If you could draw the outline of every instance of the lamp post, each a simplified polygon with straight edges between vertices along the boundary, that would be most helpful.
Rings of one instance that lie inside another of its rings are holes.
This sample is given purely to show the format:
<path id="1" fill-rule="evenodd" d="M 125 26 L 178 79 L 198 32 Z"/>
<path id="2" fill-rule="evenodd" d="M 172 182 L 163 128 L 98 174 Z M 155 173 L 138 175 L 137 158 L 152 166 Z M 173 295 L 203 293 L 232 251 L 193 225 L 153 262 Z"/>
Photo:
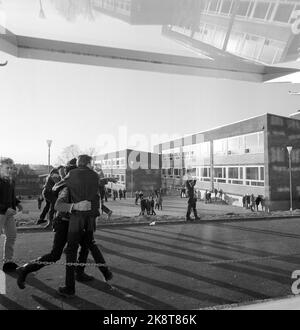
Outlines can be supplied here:
<path id="1" fill-rule="evenodd" d="M 50 149 L 52 144 L 52 140 L 47 140 L 46 143 L 47 141 L 48 149 L 48 173 L 50 173 Z"/>
<path id="2" fill-rule="evenodd" d="M 135 162 L 132 161 L 130 162 L 131 166 L 131 198 L 133 198 L 133 163 Z"/>
<path id="3" fill-rule="evenodd" d="M 293 209 L 292 202 L 292 178 L 291 161 L 291 156 L 292 148 L 294 147 L 290 146 L 287 146 L 288 153 L 289 157 L 289 172 L 290 188 L 290 211 L 291 213 Z"/>

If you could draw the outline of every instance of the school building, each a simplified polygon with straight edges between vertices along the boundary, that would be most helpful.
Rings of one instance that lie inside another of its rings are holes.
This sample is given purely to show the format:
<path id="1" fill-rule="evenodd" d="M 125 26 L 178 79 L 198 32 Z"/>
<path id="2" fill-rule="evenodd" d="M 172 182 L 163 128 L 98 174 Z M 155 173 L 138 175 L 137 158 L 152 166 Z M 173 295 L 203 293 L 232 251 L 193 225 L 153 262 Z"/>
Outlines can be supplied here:
<path id="1" fill-rule="evenodd" d="M 161 180 L 163 188 L 170 190 L 179 189 L 184 183 L 184 177 L 188 168 L 198 180 L 196 188 L 203 192 L 207 190 L 222 189 L 228 202 L 234 205 L 242 205 L 242 196 L 246 194 L 263 195 L 269 204 L 271 210 L 279 209 L 287 211 L 290 207 L 290 172 L 292 180 L 292 193 L 293 209 L 300 207 L 300 112 L 287 117 L 270 114 L 266 114 L 189 136 L 164 143 L 155 146 L 154 152 L 160 154 L 162 158 Z M 289 164 L 288 145 L 292 147 L 291 156 L 291 168 Z"/>
<path id="2" fill-rule="evenodd" d="M 161 187 L 161 159 L 159 155 L 153 153 L 128 149 L 100 155 L 95 157 L 95 165 L 101 168 L 105 177 L 118 178 L 118 184 L 114 185 L 109 185 L 111 189 L 125 188 L 129 196 L 137 191 L 141 190 L 146 194 Z"/>

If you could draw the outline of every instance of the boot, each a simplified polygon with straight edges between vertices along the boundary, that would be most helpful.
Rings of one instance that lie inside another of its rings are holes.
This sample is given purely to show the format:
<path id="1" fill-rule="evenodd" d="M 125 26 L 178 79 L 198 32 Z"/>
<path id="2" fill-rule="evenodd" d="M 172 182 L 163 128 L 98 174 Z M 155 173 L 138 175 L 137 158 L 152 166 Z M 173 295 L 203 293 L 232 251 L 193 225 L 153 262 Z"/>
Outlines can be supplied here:
<path id="1" fill-rule="evenodd" d="M 17 284 L 20 289 L 25 289 L 25 286 L 26 278 L 29 273 L 37 271 L 43 267 L 42 265 L 37 264 L 33 262 L 29 262 L 31 263 L 26 264 L 23 266 L 19 267 L 16 269 L 18 276 L 17 280 Z"/>
<path id="2" fill-rule="evenodd" d="M 77 267 L 76 270 L 76 280 L 79 282 L 88 282 L 93 280 L 94 278 L 94 277 L 86 273 L 85 272 L 83 267 Z"/>
<path id="3" fill-rule="evenodd" d="M 103 275 L 105 279 L 105 281 L 108 281 L 112 279 L 113 278 L 113 274 L 110 270 L 108 266 L 100 266 L 99 269 Z"/>
<path id="4" fill-rule="evenodd" d="M 65 286 L 61 287 L 59 287 L 58 292 L 58 294 L 66 298 L 70 298 L 74 297 L 75 293 L 75 289 Z"/>

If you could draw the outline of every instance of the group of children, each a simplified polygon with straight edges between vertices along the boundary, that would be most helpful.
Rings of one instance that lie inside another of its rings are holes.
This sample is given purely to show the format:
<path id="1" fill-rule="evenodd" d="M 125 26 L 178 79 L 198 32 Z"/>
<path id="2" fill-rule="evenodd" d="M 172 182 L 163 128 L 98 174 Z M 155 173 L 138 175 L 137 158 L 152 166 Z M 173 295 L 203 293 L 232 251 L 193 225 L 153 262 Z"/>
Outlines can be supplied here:
<path id="1" fill-rule="evenodd" d="M 246 194 L 248 195 L 244 195 L 242 199 L 243 207 L 249 209 L 253 212 L 254 212 L 256 208 L 257 212 L 259 209 L 259 205 L 261 205 L 261 207 L 262 211 L 266 210 L 267 211 L 268 207 L 266 207 L 266 200 L 262 195 L 258 195 L 256 198 L 253 193 L 252 195 Z"/>
<path id="2" fill-rule="evenodd" d="M 141 210 L 139 215 L 145 215 L 145 211 L 147 215 L 156 215 L 156 214 L 155 210 L 158 209 L 158 210 L 162 210 L 162 201 L 163 201 L 161 193 L 158 193 L 157 191 L 156 195 L 155 200 L 153 194 L 150 194 L 148 198 L 144 198 L 143 194 L 139 197 L 140 201 L 140 206 Z M 137 206 L 137 202 L 136 200 L 136 204 Z"/>

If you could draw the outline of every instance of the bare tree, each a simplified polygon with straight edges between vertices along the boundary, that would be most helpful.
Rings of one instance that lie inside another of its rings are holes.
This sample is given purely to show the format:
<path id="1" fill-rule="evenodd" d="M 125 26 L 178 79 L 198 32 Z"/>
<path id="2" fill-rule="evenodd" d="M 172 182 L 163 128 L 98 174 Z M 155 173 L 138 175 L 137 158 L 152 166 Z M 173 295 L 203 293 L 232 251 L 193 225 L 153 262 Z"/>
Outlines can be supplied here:
<path id="1" fill-rule="evenodd" d="M 70 160 L 74 158 L 76 158 L 82 153 L 78 145 L 73 144 L 64 148 L 62 152 L 58 158 L 57 161 L 58 164 L 65 164 Z"/>
<path id="2" fill-rule="evenodd" d="M 65 147 L 60 155 L 57 159 L 57 165 L 65 164 L 70 160 L 74 158 L 76 158 L 81 154 L 86 154 L 92 157 L 95 157 L 97 154 L 97 149 L 94 147 L 90 147 L 84 150 L 80 149 L 78 145 L 72 144 L 74 145 L 72 145 Z"/>

